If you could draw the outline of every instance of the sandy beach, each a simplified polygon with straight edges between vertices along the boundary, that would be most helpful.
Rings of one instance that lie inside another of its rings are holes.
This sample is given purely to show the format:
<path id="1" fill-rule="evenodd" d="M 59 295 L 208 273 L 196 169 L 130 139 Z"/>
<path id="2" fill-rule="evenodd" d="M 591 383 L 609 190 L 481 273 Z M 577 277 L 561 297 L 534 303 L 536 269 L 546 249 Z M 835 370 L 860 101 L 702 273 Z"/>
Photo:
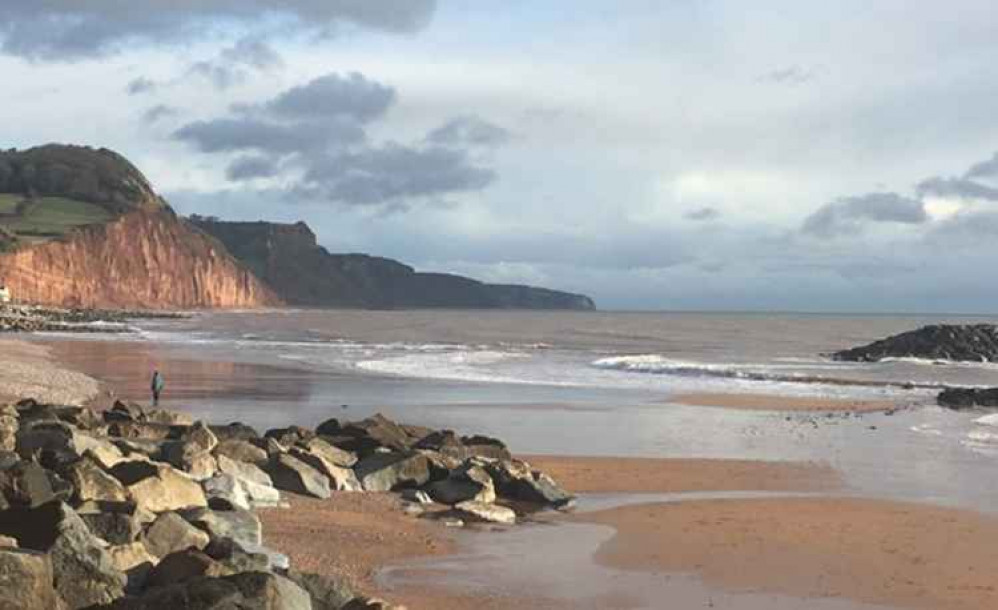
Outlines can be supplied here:
<path id="1" fill-rule="evenodd" d="M 607 526 L 617 532 L 581 559 L 626 572 L 700 577 L 709 589 L 724 593 L 765 592 L 802 600 L 837 599 L 903 608 L 991 609 L 998 601 L 988 576 L 998 569 L 998 554 L 989 543 L 998 533 L 998 519 L 972 512 L 884 500 L 831 497 L 844 491 L 843 474 L 824 462 L 723 459 L 525 455 L 525 459 L 575 493 L 629 496 L 644 494 L 716 492 L 788 493 L 788 497 L 701 499 L 667 503 L 641 503 L 595 512 L 544 515 L 543 521 Z M 357 590 L 417 609 L 483 608 L 501 610 L 529 607 L 555 609 L 577 607 L 567 600 L 501 586 L 480 594 L 436 584 L 431 570 L 421 584 L 384 588 L 377 577 L 383 567 L 421 558 L 444 559 L 461 552 L 460 536 L 438 522 L 406 515 L 393 494 L 336 494 L 328 502 L 288 495 L 290 510 L 261 510 L 266 544 L 289 555 L 296 568 L 345 577 Z M 82 368 L 122 395 L 142 400 L 147 369 L 164 366 L 180 397 L 273 395 L 293 398 L 303 391 L 295 382 L 309 378 L 304 373 L 264 366 L 218 361 L 159 358 L 147 349 L 110 343 L 66 341 L 49 347 L 5 339 L 11 356 L 0 365 L 0 390 L 15 396 L 35 395 L 46 386 L 84 391 L 75 400 L 98 391 L 97 381 L 69 369 Z M 850 401 L 755 394 L 684 394 L 669 400 L 693 407 L 722 407 L 752 411 L 796 411 L 877 412 L 899 407 L 892 401 Z M 599 608 L 632 608 L 633 599 L 608 597 L 595 602 Z M 790 497 L 796 493 L 829 494 L 816 497 Z M 57 395 L 40 394 L 47 400 L 63 400 Z"/>
<path id="2" fill-rule="evenodd" d="M 3 338 L 0 342 L 0 402 L 10 402 L 29 397 L 44 402 L 73 405 L 81 405 L 97 397 L 101 389 L 98 381 L 54 359 L 46 347 L 17 339 Z"/>
<path id="3" fill-rule="evenodd" d="M 901 608 L 964 610 L 986 610 L 998 607 L 998 591 L 993 576 L 998 567 L 998 550 L 992 542 L 998 535 L 998 519 L 971 512 L 914 504 L 858 499 L 790 499 L 717 500 L 631 506 L 575 517 L 615 527 L 618 534 L 597 553 L 597 561 L 620 568 L 664 573 L 691 572 L 703 577 L 708 584 L 728 590 L 778 592 L 802 598 L 840 597 Z"/>
<path id="4" fill-rule="evenodd" d="M 840 475 L 829 466 L 822 464 L 787 462 L 766 462 L 743 460 L 629 458 L 538 456 L 524 456 L 533 467 L 549 474 L 568 489 L 576 493 L 670 493 L 712 491 L 816 492 L 837 489 L 841 483 Z"/>
<path id="5" fill-rule="evenodd" d="M 802 397 L 773 394 L 752 394 L 697 393 L 693 394 L 682 394 L 669 398 L 668 402 L 683 405 L 748 410 L 795 412 L 853 412 L 857 413 L 880 412 L 899 408 L 903 404 L 890 400 L 855 400 L 813 397 Z"/>
<path id="6" fill-rule="evenodd" d="M 452 530 L 430 520 L 411 517 L 400 511 L 398 498 L 384 494 L 336 494 L 331 501 L 317 501 L 291 495 L 291 510 L 261 510 L 266 543 L 289 555 L 299 569 L 344 575 L 360 589 L 414 609 L 484 608 L 502 610 L 528 607 L 557 609 L 573 607 L 565 600 L 490 593 L 478 596 L 433 586 L 405 586 L 387 593 L 379 592 L 375 576 L 380 567 L 416 558 L 441 557 L 458 550 Z M 840 484 L 836 473 L 825 465 L 796 463 L 767 463 L 732 460 L 691 460 L 528 456 L 531 465 L 545 471 L 574 493 L 635 493 L 757 490 L 764 491 L 809 492 L 835 489 Z M 606 607 L 628 607 L 625 600 L 605 600 Z M 555 513 L 545 516 L 545 520 L 561 520 Z M 588 519 L 584 514 L 570 519 Z"/>

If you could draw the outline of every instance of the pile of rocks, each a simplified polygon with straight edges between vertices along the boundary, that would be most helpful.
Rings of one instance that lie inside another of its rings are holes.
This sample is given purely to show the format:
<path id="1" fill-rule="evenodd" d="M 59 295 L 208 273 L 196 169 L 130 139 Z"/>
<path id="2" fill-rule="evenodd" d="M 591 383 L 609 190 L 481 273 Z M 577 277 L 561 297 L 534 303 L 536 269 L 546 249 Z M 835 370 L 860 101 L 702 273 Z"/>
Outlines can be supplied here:
<path id="1" fill-rule="evenodd" d="M 353 424 L 329 420 L 314 430 L 296 427 L 271 430 L 262 436 L 245 425 L 209 426 L 178 413 L 118 403 L 106 412 L 27 401 L 0 409 L 0 610 L 68 609 L 161 610 L 174 608 L 292 610 L 389 607 L 384 602 L 357 597 L 343 581 L 293 570 L 287 557 L 262 546 L 261 524 L 253 508 L 282 504 L 280 490 L 322 498 L 340 491 L 397 491 L 418 502 L 444 504 L 464 521 L 516 522 L 515 506 L 564 506 L 572 499 L 547 476 L 514 459 L 500 441 L 485 437 L 459 437 L 453 433 L 399 425 L 379 415 Z"/>
<path id="2" fill-rule="evenodd" d="M 107 310 L 72 308 L 55 308 L 30 305 L 4 304 L 0 306 L 0 332 L 36 332 L 41 331 L 99 333 L 113 333 L 130 332 L 129 320 L 143 318 L 183 318 L 185 314 L 174 312 L 157 312 L 122 310 Z"/>
<path id="3" fill-rule="evenodd" d="M 969 409 L 978 407 L 987 408 L 998 408 L 998 388 L 957 388 L 945 388 L 938 394 L 937 401 L 940 406 L 956 410 Z"/>
<path id="4" fill-rule="evenodd" d="M 916 358 L 934 360 L 978 362 L 991 362 L 998 361 L 998 328 L 992 324 L 975 324 L 973 325 L 931 325 L 896 335 L 862 346 L 833 353 L 831 356 L 834 360 L 860 362 L 877 362 L 886 358 Z"/>

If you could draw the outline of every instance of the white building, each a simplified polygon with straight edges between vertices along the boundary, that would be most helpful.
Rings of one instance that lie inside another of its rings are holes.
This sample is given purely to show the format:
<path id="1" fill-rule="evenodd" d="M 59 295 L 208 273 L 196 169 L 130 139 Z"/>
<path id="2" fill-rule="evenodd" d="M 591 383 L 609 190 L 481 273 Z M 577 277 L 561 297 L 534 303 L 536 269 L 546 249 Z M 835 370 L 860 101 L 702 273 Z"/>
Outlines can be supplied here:
<path id="1" fill-rule="evenodd" d="M 0 304 L 5 304 L 11 302 L 11 293 L 9 289 L 4 285 L 0 284 Z"/>

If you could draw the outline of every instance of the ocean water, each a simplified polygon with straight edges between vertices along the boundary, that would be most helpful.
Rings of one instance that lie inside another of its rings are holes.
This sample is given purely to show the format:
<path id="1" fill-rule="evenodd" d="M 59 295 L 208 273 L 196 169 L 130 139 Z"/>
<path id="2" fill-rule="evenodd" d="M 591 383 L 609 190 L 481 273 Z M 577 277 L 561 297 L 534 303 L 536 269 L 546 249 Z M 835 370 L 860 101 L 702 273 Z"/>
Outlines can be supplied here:
<path id="1" fill-rule="evenodd" d="M 987 508 L 998 507 L 998 486 L 990 475 L 998 458 L 998 417 L 982 412 L 956 413 L 933 406 L 940 385 L 998 385 L 998 365 L 962 364 L 901 359 L 876 364 L 836 363 L 822 355 L 932 323 L 991 322 L 988 318 L 777 314 L 447 311 L 360 311 L 282 310 L 277 311 L 203 313 L 186 320 L 139 321 L 134 335 L 42 338 L 76 364 L 114 385 L 126 398 L 146 399 L 147 378 L 154 367 L 166 372 L 166 407 L 185 409 L 214 422 L 242 421 L 263 429 L 296 423 L 311 426 L 330 417 L 353 419 L 379 412 L 413 423 L 495 435 L 524 453 L 811 460 L 836 465 L 855 492 Z M 748 393 L 863 400 L 892 399 L 910 407 L 893 415 L 833 416 L 683 406 L 669 399 L 688 393 Z"/>

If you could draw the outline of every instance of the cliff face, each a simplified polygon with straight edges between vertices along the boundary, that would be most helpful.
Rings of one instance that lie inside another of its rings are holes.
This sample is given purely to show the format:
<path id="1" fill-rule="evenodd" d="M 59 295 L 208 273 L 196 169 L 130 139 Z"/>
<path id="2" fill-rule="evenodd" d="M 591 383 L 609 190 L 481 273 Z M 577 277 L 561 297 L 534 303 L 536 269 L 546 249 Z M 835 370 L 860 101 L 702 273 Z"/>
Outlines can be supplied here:
<path id="1" fill-rule="evenodd" d="M 259 307 L 281 304 L 279 298 L 213 240 L 177 217 L 168 209 L 132 211 L 104 225 L 94 225 L 74 230 L 59 240 L 21 247 L 0 257 L 0 279 L 10 287 L 16 300 L 59 306 L 142 308 L 156 309 L 163 308 Z"/>
<path id="2" fill-rule="evenodd" d="M 293 225 L 262 222 L 227 222 L 196 218 L 195 225 L 220 240 L 231 252 L 270 286 L 286 302 L 297 305 L 378 308 L 508 308 L 543 309 L 594 309 L 593 301 L 586 296 L 526 286 L 486 284 L 469 278 L 446 274 L 417 272 L 411 267 L 390 259 L 358 254 L 331 254 L 316 243 L 316 235 L 302 222 Z"/>

